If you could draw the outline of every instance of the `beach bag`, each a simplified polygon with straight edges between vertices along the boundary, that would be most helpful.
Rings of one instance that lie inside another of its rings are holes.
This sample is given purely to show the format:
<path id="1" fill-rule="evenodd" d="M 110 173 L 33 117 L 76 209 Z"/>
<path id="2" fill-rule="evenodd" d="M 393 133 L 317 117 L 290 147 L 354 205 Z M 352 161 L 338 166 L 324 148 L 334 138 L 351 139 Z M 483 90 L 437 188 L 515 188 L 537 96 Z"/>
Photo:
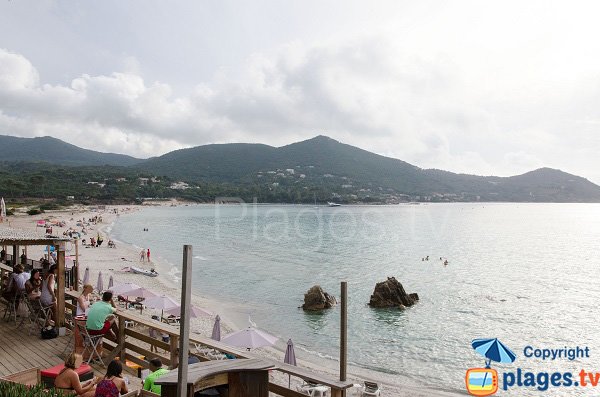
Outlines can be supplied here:
<path id="1" fill-rule="evenodd" d="M 41 330 L 41 338 L 44 339 L 53 339 L 58 337 L 58 330 L 54 327 L 46 327 Z"/>

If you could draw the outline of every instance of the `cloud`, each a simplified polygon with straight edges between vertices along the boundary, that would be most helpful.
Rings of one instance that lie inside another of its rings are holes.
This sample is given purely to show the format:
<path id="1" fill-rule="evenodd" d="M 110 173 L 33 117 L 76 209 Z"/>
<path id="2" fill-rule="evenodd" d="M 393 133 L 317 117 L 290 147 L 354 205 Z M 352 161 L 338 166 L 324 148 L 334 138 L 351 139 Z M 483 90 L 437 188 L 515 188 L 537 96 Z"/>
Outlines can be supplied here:
<path id="1" fill-rule="evenodd" d="M 22 55 L 0 49 L 0 133 L 24 136 L 52 135 L 83 147 L 147 157 L 182 147 L 220 142 L 258 142 L 281 145 L 323 134 L 362 148 L 405 160 L 422 167 L 444 169 L 466 173 L 507 175 L 529 171 L 532 167 L 551 166 L 600 180 L 600 175 L 589 169 L 589 159 L 579 159 L 569 155 L 581 150 L 581 142 L 600 150 L 597 133 L 600 116 L 596 106 L 599 94 L 599 76 L 585 73 L 566 84 L 548 86 L 546 79 L 530 80 L 525 88 L 511 79 L 512 70 L 495 73 L 499 83 L 464 66 L 464 62 L 448 51 L 414 52 L 384 35 L 373 34 L 315 45 L 296 41 L 280 47 L 272 53 L 253 53 L 240 68 L 241 73 L 230 75 L 222 70 L 194 87 L 188 95 L 178 95 L 169 83 L 144 81 L 139 71 L 145 67 L 134 57 L 122 58 L 123 72 L 92 76 L 84 74 L 61 86 L 41 83 L 37 69 Z"/>

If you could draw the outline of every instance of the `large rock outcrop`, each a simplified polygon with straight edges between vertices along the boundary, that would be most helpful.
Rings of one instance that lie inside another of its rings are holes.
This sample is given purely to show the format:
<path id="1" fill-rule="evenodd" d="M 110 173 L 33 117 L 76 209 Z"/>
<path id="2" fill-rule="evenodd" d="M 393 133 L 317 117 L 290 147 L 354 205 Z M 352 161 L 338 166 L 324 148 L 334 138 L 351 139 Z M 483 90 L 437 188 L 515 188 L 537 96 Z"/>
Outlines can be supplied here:
<path id="1" fill-rule="evenodd" d="M 332 307 L 336 305 L 337 301 L 335 297 L 323 291 L 323 290 L 319 285 L 315 285 L 308 290 L 304 297 L 304 303 L 301 309 L 314 311 L 319 310 L 327 309 Z"/>
<path id="2" fill-rule="evenodd" d="M 376 284 L 373 294 L 371 296 L 369 304 L 371 307 L 382 308 L 397 307 L 402 309 L 413 305 L 420 299 L 416 293 L 407 294 L 404 289 L 401 283 L 397 281 L 394 277 L 388 277 L 387 281 L 380 282 Z"/>

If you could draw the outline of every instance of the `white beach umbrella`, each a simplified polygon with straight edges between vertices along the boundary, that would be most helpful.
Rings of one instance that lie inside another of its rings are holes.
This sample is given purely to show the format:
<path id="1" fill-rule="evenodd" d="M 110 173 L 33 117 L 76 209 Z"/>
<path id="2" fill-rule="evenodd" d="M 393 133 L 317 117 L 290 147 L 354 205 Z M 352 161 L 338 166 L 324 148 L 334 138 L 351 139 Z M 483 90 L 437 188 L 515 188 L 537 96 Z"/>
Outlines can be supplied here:
<path id="1" fill-rule="evenodd" d="M 89 267 L 86 267 L 84 274 L 83 280 L 82 284 L 85 285 L 85 284 L 89 284 L 90 272 Z"/>
<path id="2" fill-rule="evenodd" d="M 157 294 L 145 288 L 141 287 L 140 288 L 129 291 L 125 293 L 124 294 L 128 296 L 132 296 L 140 298 L 150 298 L 158 296 Z"/>
<path id="3" fill-rule="evenodd" d="M 220 342 L 233 346 L 245 348 L 249 350 L 255 348 L 267 346 L 272 346 L 278 339 L 278 338 L 266 332 L 253 327 L 248 327 L 248 328 L 238 331 L 232 333 L 223 338 Z"/>
<path id="4" fill-rule="evenodd" d="M 104 289 L 103 285 L 103 281 L 102 272 L 100 271 L 98 275 L 97 286 L 96 284 L 96 289 L 99 293 L 103 291 Z"/>
<path id="5" fill-rule="evenodd" d="M 134 283 L 119 283 L 115 285 L 110 289 L 112 291 L 114 295 L 128 295 L 127 293 L 130 291 L 136 290 L 142 287 Z"/>
<path id="6" fill-rule="evenodd" d="M 6 207 L 5 202 L 3 196 L 0 200 L 0 220 L 4 221 L 6 218 Z"/>
<path id="7" fill-rule="evenodd" d="M 212 316 L 213 313 L 205 309 L 194 306 L 190 306 L 190 318 L 197 318 L 205 316 Z M 179 306 L 169 309 L 165 309 L 165 313 L 176 316 L 180 316 L 181 314 L 181 306 L 177 305 Z"/>
<path id="8" fill-rule="evenodd" d="M 144 300 L 144 304 L 148 307 L 161 310 L 161 317 L 162 319 L 165 310 L 172 309 L 178 307 L 179 303 L 169 297 L 165 295 L 150 297 Z"/>

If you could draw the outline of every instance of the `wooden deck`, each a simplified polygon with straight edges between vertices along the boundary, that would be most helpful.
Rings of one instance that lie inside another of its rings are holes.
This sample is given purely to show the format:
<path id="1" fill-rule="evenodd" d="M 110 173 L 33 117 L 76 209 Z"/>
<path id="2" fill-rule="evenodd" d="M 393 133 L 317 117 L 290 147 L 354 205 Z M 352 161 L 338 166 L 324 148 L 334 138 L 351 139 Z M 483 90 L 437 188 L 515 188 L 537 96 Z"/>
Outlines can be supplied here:
<path id="1" fill-rule="evenodd" d="M 0 318 L 0 376 L 4 376 L 31 368 L 37 367 L 43 370 L 65 362 L 62 353 L 68 342 L 73 343 L 69 331 L 66 336 L 48 340 L 41 339 L 39 334 L 28 335 L 29 327 L 27 320 L 22 327 L 17 327 L 13 320 L 7 321 Z M 124 367 L 124 375 L 128 376 L 130 380 L 129 390 L 133 390 L 141 388 L 141 379 L 135 378 L 136 374 L 128 371 Z M 106 369 L 98 364 L 93 364 L 92 367 L 96 376 L 104 377 Z M 4 305 L 0 306 L 3 312 Z M 67 348 L 67 352 L 72 351 Z"/>

